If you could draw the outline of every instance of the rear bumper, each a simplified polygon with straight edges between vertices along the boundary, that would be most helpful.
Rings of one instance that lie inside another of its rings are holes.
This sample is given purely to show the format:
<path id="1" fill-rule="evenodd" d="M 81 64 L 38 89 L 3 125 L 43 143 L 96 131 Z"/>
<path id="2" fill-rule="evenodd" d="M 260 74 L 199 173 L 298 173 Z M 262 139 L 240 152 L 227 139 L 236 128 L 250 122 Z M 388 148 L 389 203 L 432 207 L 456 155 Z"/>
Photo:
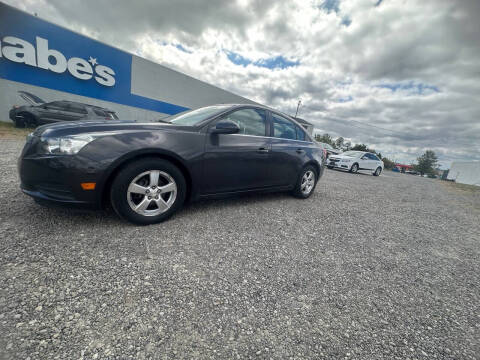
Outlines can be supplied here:
<path id="1" fill-rule="evenodd" d="M 9 112 L 9 118 L 14 122 L 15 122 L 17 114 L 17 113 L 16 109 L 11 109 Z"/>

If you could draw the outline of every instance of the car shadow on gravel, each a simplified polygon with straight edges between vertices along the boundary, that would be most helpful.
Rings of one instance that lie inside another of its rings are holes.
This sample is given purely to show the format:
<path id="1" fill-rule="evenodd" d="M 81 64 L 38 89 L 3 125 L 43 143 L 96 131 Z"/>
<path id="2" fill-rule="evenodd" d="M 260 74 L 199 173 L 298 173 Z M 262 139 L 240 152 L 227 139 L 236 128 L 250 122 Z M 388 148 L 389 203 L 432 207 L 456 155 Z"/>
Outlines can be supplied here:
<path id="1" fill-rule="evenodd" d="M 351 173 L 348 171 L 343 170 L 339 169 L 327 169 L 330 171 L 334 171 L 339 173 L 343 173 L 353 175 L 360 175 L 369 176 L 373 176 L 372 173 L 365 173 L 359 172 L 363 170 L 361 170 L 358 172 L 354 174 L 355 173 Z"/>
<path id="2" fill-rule="evenodd" d="M 166 221 L 174 221 L 177 219 L 184 219 L 184 216 L 188 216 L 198 212 L 213 211 L 220 208 L 224 210 L 237 208 L 238 209 L 257 205 L 261 206 L 273 204 L 280 201 L 306 201 L 294 198 L 289 192 L 274 192 L 270 193 L 260 193 L 242 194 L 226 197 L 222 197 L 207 199 L 191 202 L 187 202 L 182 209 Z M 68 222 L 83 226 L 86 224 L 94 225 L 100 222 L 106 225 L 115 225 L 122 224 L 136 226 L 121 219 L 115 212 L 110 205 L 104 209 L 85 209 L 66 206 L 60 206 L 44 204 L 39 204 L 34 202 L 35 209 L 30 216 L 30 220 L 34 222 L 34 217 L 38 217 L 38 221 L 45 221 L 45 217 L 51 219 L 56 223 Z M 318 189 L 312 195 L 309 199 L 314 199 L 319 196 L 322 190 Z"/>

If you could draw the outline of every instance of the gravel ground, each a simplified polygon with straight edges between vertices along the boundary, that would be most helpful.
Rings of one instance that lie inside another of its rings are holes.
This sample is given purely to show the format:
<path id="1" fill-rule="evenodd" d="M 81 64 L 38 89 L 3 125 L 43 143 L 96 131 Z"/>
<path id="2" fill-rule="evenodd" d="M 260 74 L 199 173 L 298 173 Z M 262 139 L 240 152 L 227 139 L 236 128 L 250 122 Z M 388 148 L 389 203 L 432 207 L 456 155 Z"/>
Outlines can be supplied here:
<path id="1" fill-rule="evenodd" d="M 263 195 L 196 203 L 188 206 L 168 222 L 150 227 L 137 227 L 121 222 L 111 211 L 83 213 L 41 207 L 19 192 L 16 159 L 23 144 L 22 140 L 0 140 L 0 204 L 0 268 L 0 359 L 113 359 L 230 358 L 478 359 L 480 352 L 480 260 L 480 192 L 462 192 L 433 180 L 387 172 L 379 178 L 327 170 L 311 199 L 301 201 L 284 194 Z"/>

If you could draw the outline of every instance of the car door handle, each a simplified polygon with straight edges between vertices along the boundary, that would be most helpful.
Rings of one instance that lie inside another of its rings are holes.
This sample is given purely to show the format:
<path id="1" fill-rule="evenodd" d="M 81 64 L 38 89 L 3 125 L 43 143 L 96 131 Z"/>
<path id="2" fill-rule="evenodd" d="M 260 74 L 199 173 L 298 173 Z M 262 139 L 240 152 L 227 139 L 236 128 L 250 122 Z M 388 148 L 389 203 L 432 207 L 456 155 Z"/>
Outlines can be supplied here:
<path id="1" fill-rule="evenodd" d="M 257 151 L 257 152 L 262 153 L 268 153 L 269 151 L 269 149 L 264 147 L 260 147 Z"/>
<path id="2" fill-rule="evenodd" d="M 299 148 L 299 149 L 296 150 L 297 153 L 302 154 L 306 152 L 304 150 Z"/>

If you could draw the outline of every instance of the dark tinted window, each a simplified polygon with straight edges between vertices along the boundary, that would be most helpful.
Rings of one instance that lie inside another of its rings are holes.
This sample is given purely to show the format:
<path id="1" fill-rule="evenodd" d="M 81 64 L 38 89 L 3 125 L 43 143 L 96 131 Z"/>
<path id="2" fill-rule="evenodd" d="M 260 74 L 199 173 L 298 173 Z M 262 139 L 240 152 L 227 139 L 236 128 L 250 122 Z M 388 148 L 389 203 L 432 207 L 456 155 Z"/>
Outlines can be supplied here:
<path id="1" fill-rule="evenodd" d="M 266 132 L 266 114 L 265 110 L 259 109 L 242 109 L 234 112 L 226 116 L 224 119 L 232 121 L 239 126 L 240 130 L 239 134 L 261 136 L 265 136 Z"/>
<path id="2" fill-rule="evenodd" d="M 107 117 L 106 111 L 105 113 L 103 110 L 97 109 L 93 109 L 94 113 L 98 116 L 105 117 Z"/>
<path id="3" fill-rule="evenodd" d="M 87 112 L 84 106 L 80 104 L 70 103 L 68 106 L 68 111 L 74 112 L 82 114 L 87 114 Z"/>
<path id="4" fill-rule="evenodd" d="M 272 113 L 273 129 L 273 136 L 279 138 L 289 139 L 296 140 L 297 136 L 297 126 L 289 120 L 276 114 Z"/>
<path id="5" fill-rule="evenodd" d="M 306 140 L 306 136 L 305 133 L 300 127 L 296 126 L 296 130 L 297 140 L 305 141 Z"/>
<path id="6" fill-rule="evenodd" d="M 56 101 L 52 102 L 45 105 L 49 108 L 60 109 L 66 109 L 67 105 L 67 103 L 63 101 Z"/>
<path id="7" fill-rule="evenodd" d="M 374 154 L 369 154 L 370 158 L 371 159 L 377 161 L 379 161 L 379 158 Z"/>

